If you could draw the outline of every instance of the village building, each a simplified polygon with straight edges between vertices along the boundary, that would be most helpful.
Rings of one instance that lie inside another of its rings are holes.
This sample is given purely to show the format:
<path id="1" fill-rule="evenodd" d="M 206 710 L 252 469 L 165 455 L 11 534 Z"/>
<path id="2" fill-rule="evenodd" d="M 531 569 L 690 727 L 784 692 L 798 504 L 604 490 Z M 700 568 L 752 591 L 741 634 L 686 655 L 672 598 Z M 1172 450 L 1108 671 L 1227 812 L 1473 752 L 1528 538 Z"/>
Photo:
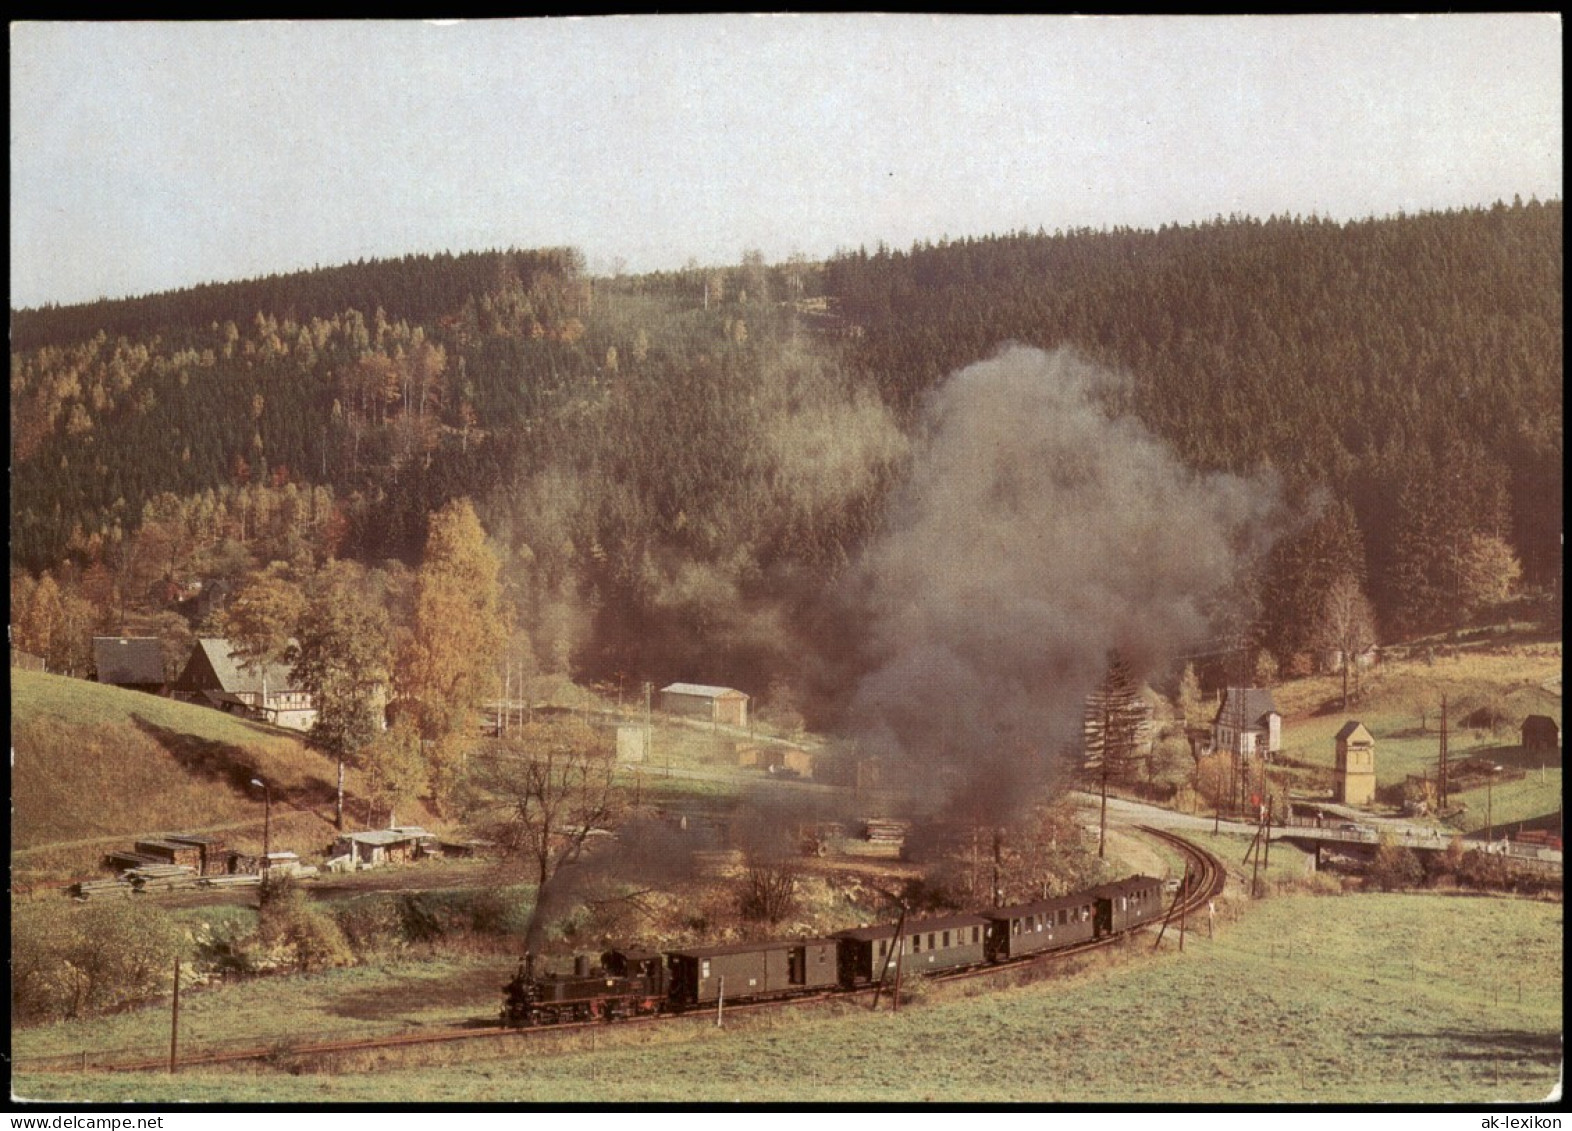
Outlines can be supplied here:
<path id="1" fill-rule="evenodd" d="M 731 688 L 685 683 L 674 683 L 661 690 L 660 708 L 673 715 L 704 719 L 713 723 L 743 727 L 747 726 L 749 695 Z"/>
<path id="2" fill-rule="evenodd" d="M 230 643 L 223 638 L 200 638 L 181 674 L 172 686 L 174 696 L 185 701 L 203 704 L 231 713 L 300 731 L 310 730 L 316 719 L 313 697 L 293 680 L 289 665 L 275 662 L 248 667 L 233 655 Z"/>
<path id="3" fill-rule="evenodd" d="M 1265 757 L 1269 759 L 1281 750 L 1281 716 L 1269 690 L 1260 688 L 1230 688 L 1223 693 L 1212 727 L 1213 751 L 1233 753 L 1245 757 Z"/>
<path id="4" fill-rule="evenodd" d="M 329 853 L 330 858 L 348 857 L 353 867 L 360 868 L 376 867 L 388 864 L 409 862 L 418 858 L 427 849 L 435 850 L 436 838 L 421 827 L 402 826 L 393 828 L 363 831 L 344 834 L 336 839 Z"/>
<path id="5" fill-rule="evenodd" d="M 1545 715 L 1536 714 L 1525 717 L 1521 730 L 1521 745 L 1525 751 L 1554 754 L 1558 752 L 1560 746 L 1559 727 L 1555 720 Z"/>
<path id="6" fill-rule="evenodd" d="M 1374 740 L 1370 732 L 1359 721 L 1348 721 L 1335 736 L 1335 764 L 1334 799 L 1342 805 L 1368 805 L 1375 797 Z"/>
<path id="7" fill-rule="evenodd" d="M 161 640 L 153 637 L 94 637 L 93 642 L 96 682 L 154 694 L 163 694 L 167 688 Z"/>

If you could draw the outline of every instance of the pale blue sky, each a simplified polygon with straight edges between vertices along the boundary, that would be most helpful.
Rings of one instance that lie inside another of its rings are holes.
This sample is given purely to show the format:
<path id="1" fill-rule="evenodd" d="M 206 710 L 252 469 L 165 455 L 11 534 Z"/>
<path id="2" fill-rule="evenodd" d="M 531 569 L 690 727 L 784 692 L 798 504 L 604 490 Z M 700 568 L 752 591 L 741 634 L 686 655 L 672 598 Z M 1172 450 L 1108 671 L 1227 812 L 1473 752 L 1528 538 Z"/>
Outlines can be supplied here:
<path id="1" fill-rule="evenodd" d="M 11 24 L 11 294 L 12 307 L 134 294 L 408 252 L 574 244 L 602 271 L 621 259 L 633 271 L 735 261 L 750 247 L 768 257 L 1017 230 L 1180 224 L 1221 214 L 1317 213 L 1339 219 L 1562 195 L 1561 22 L 1555 15 L 1120 18 L 912 16 L 668 16 L 427 24 L 417 23 Z"/>

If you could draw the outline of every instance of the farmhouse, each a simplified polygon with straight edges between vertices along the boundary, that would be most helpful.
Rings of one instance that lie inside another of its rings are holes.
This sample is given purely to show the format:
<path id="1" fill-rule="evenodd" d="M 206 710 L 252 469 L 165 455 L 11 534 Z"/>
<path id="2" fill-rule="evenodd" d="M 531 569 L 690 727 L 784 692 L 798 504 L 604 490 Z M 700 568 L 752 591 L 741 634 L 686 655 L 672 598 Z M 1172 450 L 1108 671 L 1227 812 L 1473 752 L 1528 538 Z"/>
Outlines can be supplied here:
<path id="1" fill-rule="evenodd" d="M 230 643 L 223 638 L 201 638 L 172 689 L 176 698 L 207 705 L 236 714 L 296 730 L 309 730 L 317 717 L 311 694 L 297 686 L 292 679 L 289 665 L 275 662 L 246 668 L 233 654 Z"/>
<path id="2" fill-rule="evenodd" d="M 746 726 L 749 698 L 747 694 L 729 688 L 685 683 L 674 683 L 661 690 L 661 709 L 671 714 L 705 719 L 713 723 Z"/>
<path id="3" fill-rule="evenodd" d="M 1525 751 L 1548 753 L 1556 753 L 1560 747 L 1559 728 L 1555 720 L 1548 716 L 1535 714 L 1527 716 L 1523 722 L 1521 730 L 1521 745 Z"/>
<path id="4" fill-rule="evenodd" d="M 1272 756 L 1281 750 L 1281 713 L 1277 710 L 1270 691 L 1266 689 L 1229 687 L 1224 693 L 1213 723 L 1213 749 L 1219 751 L 1231 752 L 1245 756 Z"/>
<path id="5" fill-rule="evenodd" d="M 1336 771 L 1334 789 L 1334 797 L 1337 802 L 1350 805 L 1365 805 L 1372 801 L 1375 793 L 1374 740 L 1370 732 L 1359 721 L 1349 721 L 1340 729 L 1335 738 Z"/>
<path id="6" fill-rule="evenodd" d="M 161 641 L 152 637 L 93 637 L 93 644 L 96 678 L 99 683 L 161 695 L 166 688 Z"/>

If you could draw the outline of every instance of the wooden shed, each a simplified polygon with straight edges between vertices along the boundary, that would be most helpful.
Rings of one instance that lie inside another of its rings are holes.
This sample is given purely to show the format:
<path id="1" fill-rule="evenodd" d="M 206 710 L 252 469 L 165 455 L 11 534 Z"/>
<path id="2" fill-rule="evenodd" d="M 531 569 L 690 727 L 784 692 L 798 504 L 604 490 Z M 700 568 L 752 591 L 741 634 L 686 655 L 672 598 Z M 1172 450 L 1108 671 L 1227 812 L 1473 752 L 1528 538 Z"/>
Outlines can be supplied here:
<path id="1" fill-rule="evenodd" d="M 1559 727 L 1555 720 L 1545 715 L 1536 714 L 1525 717 L 1521 731 L 1521 745 L 1525 751 L 1545 753 L 1556 753 L 1560 748 Z"/>
<path id="2" fill-rule="evenodd" d="M 713 723 L 743 727 L 747 726 L 749 695 L 731 688 L 685 683 L 674 683 L 661 689 L 660 709 L 671 714 L 708 720 Z"/>
<path id="3" fill-rule="evenodd" d="M 100 683 L 155 694 L 163 694 L 167 684 L 164 668 L 162 645 L 159 639 L 154 637 L 93 637 L 93 645 L 96 680 Z"/>

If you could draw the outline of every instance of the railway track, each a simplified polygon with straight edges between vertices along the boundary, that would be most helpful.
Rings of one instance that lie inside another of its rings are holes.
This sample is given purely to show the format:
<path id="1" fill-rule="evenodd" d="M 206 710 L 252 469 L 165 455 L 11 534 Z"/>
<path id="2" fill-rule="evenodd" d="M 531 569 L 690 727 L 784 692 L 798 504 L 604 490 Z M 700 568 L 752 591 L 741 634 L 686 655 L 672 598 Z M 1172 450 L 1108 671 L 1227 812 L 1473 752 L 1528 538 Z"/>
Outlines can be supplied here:
<path id="1" fill-rule="evenodd" d="M 297 1059 L 476 1040 L 518 1040 L 546 1034 L 605 1029 L 606 1021 L 583 1021 L 533 1028 L 472 1027 L 430 1030 L 348 1040 L 312 1041 L 192 1052 L 178 1057 L 179 1069 L 282 1058 Z M 1202 909 L 1222 892 L 1227 878 L 1224 864 L 1216 856 L 1175 834 L 1149 826 L 1138 826 L 1139 830 L 1177 850 L 1186 861 L 1191 880 L 1166 916 L 1169 922 Z M 1115 944 L 1127 935 L 1159 925 L 1161 919 L 1121 933 L 1009 961 L 954 970 L 933 976 L 935 981 L 947 983 L 1041 965 Z M 169 1069 L 168 1057 L 110 1062 L 90 1062 L 85 1054 L 23 1061 L 17 1066 L 39 1071 L 156 1071 Z M 868 988 L 797 996 L 781 1000 L 739 1003 L 725 1006 L 725 1013 L 747 1013 L 788 1004 L 796 1005 L 835 1000 L 871 999 L 883 990 Z M 618 1027 L 670 1020 L 671 1015 L 653 1015 L 617 1021 Z M 708 1010 L 693 1010 L 677 1016 L 693 1019 L 710 1015 Z"/>

